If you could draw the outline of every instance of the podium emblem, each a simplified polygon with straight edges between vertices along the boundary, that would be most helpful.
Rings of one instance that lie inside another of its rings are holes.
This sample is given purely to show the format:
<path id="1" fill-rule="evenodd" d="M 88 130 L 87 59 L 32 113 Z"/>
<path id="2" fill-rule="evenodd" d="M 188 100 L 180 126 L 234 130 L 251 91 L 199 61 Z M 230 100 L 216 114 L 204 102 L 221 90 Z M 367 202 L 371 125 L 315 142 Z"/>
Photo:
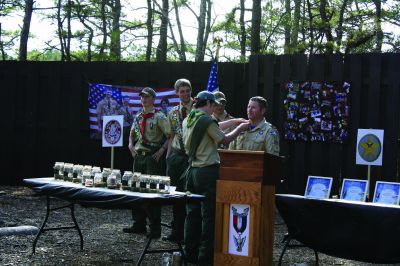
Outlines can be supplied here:
<path id="1" fill-rule="evenodd" d="M 242 237 L 242 235 L 245 231 L 247 227 L 249 208 L 245 208 L 242 213 L 239 213 L 237 209 L 233 206 L 232 205 L 233 219 L 233 227 L 235 230 L 238 236 L 233 235 L 234 239 L 234 243 L 236 247 L 236 251 L 238 252 L 242 252 L 242 249 L 246 241 L 246 236 Z"/>

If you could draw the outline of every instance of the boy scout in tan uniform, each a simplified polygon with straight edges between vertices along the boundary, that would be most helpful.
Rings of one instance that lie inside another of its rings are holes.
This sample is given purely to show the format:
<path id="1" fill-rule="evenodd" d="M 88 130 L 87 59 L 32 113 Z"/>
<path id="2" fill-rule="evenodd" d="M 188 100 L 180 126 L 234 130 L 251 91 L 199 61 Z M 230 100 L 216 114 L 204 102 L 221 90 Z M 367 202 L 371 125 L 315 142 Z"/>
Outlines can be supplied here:
<path id="1" fill-rule="evenodd" d="M 185 190 L 193 193 L 200 194 L 205 196 L 205 200 L 200 203 L 188 204 L 186 206 L 185 234 L 184 235 L 185 251 L 188 262 L 200 265 L 212 265 L 213 261 L 215 209 L 216 189 L 216 180 L 218 180 L 220 159 L 217 149 L 219 143 L 227 144 L 235 138 L 242 131 L 248 128 L 248 123 L 243 123 L 230 133 L 226 135 L 219 127 L 217 123 L 211 116 L 215 104 L 219 103 L 215 101 L 215 97 L 211 92 L 203 91 L 196 96 L 194 108 L 183 122 L 183 140 L 186 152 L 189 156 L 189 167 L 186 172 L 185 179 Z"/>
<path id="2" fill-rule="evenodd" d="M 222 122 L 230 120 L 234 118 L 225 110 L 225 105 L 226 107 L 227 101 L 225 95 L 220 91 L 213 92 L 213 93 L 216 99 L 219 103 L 214 109 L 212 116 L 218 121 L 216 122 Z M 224 133 L 228 133 L 234 130 L 236 126 L 235 124 L 234 126 L 227 128 L 223 130 Z M 224 149 L 228 148 L 225 145 L 221 144 L 219 146 L 220 149 Z"/>
<path id="3" fill-rule="evenodd" d="M 168 143 L 166 140 L 170 133 L 170 129 L 168 121 L 164 114 L 160 111 L 154 109 L 154 101 L 156 94 L 154 90 L 148 87 L 143 89 L 140 93 L 143 110 L 137 114 L 131 129 L 129 143 L 129 148 L 134 159 L 134 170 L 143 174 L 162 175 L 164 171 L 163 166 L 163 159 Z M 154 238 L 160 237 L 161 233 L 161 210 L 160 206 L 151 205 L 143 208 L 137 208 L 132 210 L 132 215 L 134 223 L 132 227 L 128 228 L 124 228 L 124 232 L 135 233 L 146 233 L 146 216 L 148 216 L 150 221 L 150 236 Z"/>
<path id="4" fill-rule="evenodd" d="M 249 130 L 238 136 L 239 137 L 229 144 L 229 149 L 234 150 L 241 150 L 264 151 L 271 154 L 275 155 L 279 155 L 280 150 L 279 143 L 279 133 L 276 128 L 265 119 L 264 116 L 266 109 L 266 101 L 263 97 L 257 96 L 250 99 L 247 110 L 249 121 L 250 119 L 250 126 Z"/>
<path id="5" fill-rule="evenodd" d="M 171 138 L 170 136 L 167 157 L 167 174 L 171 179 L 171 185 L 176 186 L 176 191 L 184 191 L 184 181 L 181 177 L 188 164 L 188 157 L 185 152 L 182 136 L 182 123 L 192 109 L 193 101 L 191 97 L 191 93 L 192 89 L 190 81 L 186 79 L 180 79 L 175 82 L 175 91 L 180 99 L 180 103 L 171 110 L 168 114 L 168 119 L 171 129 Z M 171 234 L 165 237 L 165 239 L 175 241 L 183 241 L 183 234 L 185 215 L 185 204 L 175 204 L 173 207 L 173 219 L 171 223 L 172 229 Z"/>

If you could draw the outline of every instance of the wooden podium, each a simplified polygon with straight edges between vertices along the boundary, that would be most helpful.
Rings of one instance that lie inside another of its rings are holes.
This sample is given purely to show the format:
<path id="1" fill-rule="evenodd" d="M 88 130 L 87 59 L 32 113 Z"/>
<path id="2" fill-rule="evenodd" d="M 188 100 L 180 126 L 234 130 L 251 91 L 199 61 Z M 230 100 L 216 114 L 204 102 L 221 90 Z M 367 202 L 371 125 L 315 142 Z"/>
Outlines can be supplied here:
<path id="1" fill-rule="evenodd" d="M 282 178 L 282 170 L 283 158 L 278 156 L 271 155 L 261 151 L 240 151 L 218 150 L 221 160 L 219 181 L 217 179 L 216 204 L 215 238 L 214 259 L 214 265 L 218 266 L 223 265 L 272 265 L 273 259 L 274 229 L 275 199 L 275 186 Z M 238 254 L 238 246 L 236 243 L 238 236 L 239 226 L 248 228 L 243 233 L 245 236 L 244 247 L 245 251 L 241 250 L 242 254 Z M 242 213 L 236 212 L 236 219 L 233 210 L 237 204 L 250 207 L 248 214 L 245 218 L 241 217 Z"/>

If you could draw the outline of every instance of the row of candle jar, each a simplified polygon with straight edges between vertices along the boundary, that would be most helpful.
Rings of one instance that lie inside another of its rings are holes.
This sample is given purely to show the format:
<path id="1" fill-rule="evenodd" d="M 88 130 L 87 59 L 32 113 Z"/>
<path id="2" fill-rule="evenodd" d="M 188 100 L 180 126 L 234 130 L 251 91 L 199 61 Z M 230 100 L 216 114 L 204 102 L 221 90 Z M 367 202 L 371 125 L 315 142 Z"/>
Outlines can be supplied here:
<path id="1" fill-rule="evenodd" d="M 124 189 L 137 192 L 150 193 L 163 193 L 168 192 L 170 184 L 170 178 L 167 176 L 143 175 L 138 172 L 133 173 L 130 171 L 125 171 L 122 177 L 119 169 L 103 168 L 102 172 L 100 167 L 84 165 L 76 165 L 68 163 L 56 162 L 54 166 L 54 178 L 79 183 L 88 187 L 107 187 L 113 189 L 121 187 Z"/>
<path id="2" fill-rule="evenodd" d="M 67 181 L 72 181 L 72 182 L 85 184 L 84 180 L 88 178 L 82 179 L 83 175 L 88 176 L 92 179 L 94 179 L 94 177 L 97 173 L 101 173 L 102 177 L 102 182 L 106 183 L 108 177 L 111 173 L 115 173 L 118 178 L 121 178 L 121 173 L 119 169 L 115 169 L 111 170 L 110 168 L 103 168 L 102 172 L 100 167 L 87 165 L 78 165 L 80 164 L 75 165 L 70 163 L 56 162 L 53 168 L 54 170 L 54 179 L 61 179 Z"/>
<path id="3" fill-rule="evenodd" d="M 168 192 L 170 184 L 170 178 L 166 176 L 144 175 L 138 172 L 133 173 L 130 171 L 125 171 L 121 178 L 113 173 L 108 176 L 107 181 L 107 187 L 112 189 L 115 188 L 120 188 L 126 190 L 137 192 L 148 193 L 164 193 Z M 93 183 L 95 187 L 96 186 L 101 183 L 101 179 L 100 175 L 95 175 Z"/>

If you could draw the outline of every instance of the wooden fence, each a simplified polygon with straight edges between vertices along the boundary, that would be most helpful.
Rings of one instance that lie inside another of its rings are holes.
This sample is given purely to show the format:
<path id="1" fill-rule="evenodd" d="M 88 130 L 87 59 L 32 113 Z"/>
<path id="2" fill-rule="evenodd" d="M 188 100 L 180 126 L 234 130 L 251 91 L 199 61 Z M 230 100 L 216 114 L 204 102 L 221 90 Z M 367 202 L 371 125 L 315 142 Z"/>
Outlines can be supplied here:
<path id="1" fill-rule="evenodd" d="M 281 154 L 287 157 L 285 171 L 285 181 L 282 185 L 281 190 L 300 194 L 304 193 L 307 176 L 312 175 L 328 176 L 334 178 L 332 193 L 337 195 L 343 178 L 367 179 L 367 167 L 355 165 L 355 160 L 357 133 L 357 128 L 367 128 L 384 129 L 383 167 L 372 167 L 372 179 L 371 188 L 373 192 L 375 180 L 395 181 L 399 180 L 397 168 L 399 130 L 400 76 L 400 54 L 360 54 L 344 56 L 338 55 L 320 55 L 308 56 L 304 55 L 264 56 L 255 56 L 250 58 L 249 69 L 249 87 L 250 95 L 264 95 L 271 103 L 267 111 L 267 118 L 281 130 L 281 137 L 284 118 L 283 100 L 286 96 L 282 88 L 283 84 L 291 80 L 304 81 L 348 81 L 351 85 L 350 135 L 347 144 L 292 141 L 281 140 Z"/>
<path id="2" fill-rule="evenodd" d="M 399 181 L 397 162 L 398 155 L 400 86 L 400 54 L 362 54 L 343 57 L 338 55 L 251 56 L 248 64 L 219 63 L 219 76 L 220 88 L 228 97 L 228 111 L 236 116 L 246 117 L 246 107 L 249 96 L 260 95 L 266 97 L 269 103 L 267 119 L 279 128 L 281 135 L 281 154 L 286 157 L 285 181 L 277 191 L 303 194 L 308 175 L 334 176 L 333 194 L 337 194 L 343 178 L 366 178 L 366 167 L 355 165 L 355 147 L 358 128 L 379 128 L 384 130 L 383 167 L 372 167 L 373 180 Z M 93 82 L 117 85 L 134 86 L 172 86 L 177 78 L 185 77 L 191 80 L 195 94 L 206 87 L 211 63 L 148 63 L 140 62 L 130 63 L 94 62 L 90 63 L 78 62 L 63 63 L 59 62 L 16 62 L 2 61 L 0 65 L 0 82 L 3 93 L 3 105 L 5 112 L 3 119 L 2 134 L 4 143 L 2 148 L 3 160 L 0 184 L 19 184 L 23 178 L 45 176 L 51 175 L 54 162 L 60 161 L 108 167 L 110 163 L 110 150 L 101 148 L 100 140 L 89 139 L 88 102 L 88 83 Z M 346 81 L 352 84 L 351 101 L 350 135 L 348 143 L 343 145 L 332 143 L 289 141 L 283 139 L 283 126 L 284 116 L 283 101 L 286 96 L 282 88 L 283 84 L 291 80 L 304 81 Z M 116 149 L 115 160 L 115 167 L 125 171 L 131 168 L 132 162 L 126 143 L 127 139 L 125 134 L 125 147 Z"/>
<path id="3" fill-rule="evenodd" d="M 183 63 L 127 63 L 95 62 L 91 63 L 77 62 L 64 63 L 60 62 L 18 62 L 2 61 L 0 65 L 0 83 L 3 98 L 2 105 L 5 112 L 2 123 L 3 144 L 1 149 L 2 157 L 0 184 L 20 184 L 23 178 L 46 176 L 52 175 L 52 167 L 56 161 L 94 165 L 104 167 L 110 167 L 110 148 L 101 148 L 101 141 L 89 139 L 88 82 L 118 85 L 133 86 L 172 87 L 177 79 L 184 77 L 190 79 L 192 83 L 194 94 L 206 88 L 208 77 L 211 67 L 211 63 L 195 63 L 191 62 Z M 241 100 L 248 98 L 246 75 L 246 64 L 222 63 L 219 66 L 220 90 L 225 90 L 231 106 L 244 111 L 248 102 Z M 116 148 L 114 167 L 123 170 L 129 170 L 132 166 L 132 159 L 127 147 L 127 134 L 125 134 L 125 144 L 123 148 Z"/>

